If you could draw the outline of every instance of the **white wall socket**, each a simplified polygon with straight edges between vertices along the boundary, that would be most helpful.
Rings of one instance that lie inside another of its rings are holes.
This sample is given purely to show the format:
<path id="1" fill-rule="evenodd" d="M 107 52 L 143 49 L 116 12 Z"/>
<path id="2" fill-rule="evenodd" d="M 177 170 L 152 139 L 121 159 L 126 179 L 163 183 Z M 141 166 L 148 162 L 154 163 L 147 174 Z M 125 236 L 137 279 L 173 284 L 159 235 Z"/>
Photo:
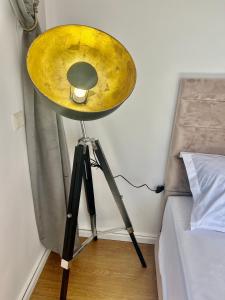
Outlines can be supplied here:
<path id="1" fill-rule="evenodd" d="M 17 112 L 13 114 L 12 115 L 12 126 L 14 131 L 15 131 L 25 126 L 24 112 L 22 111 L 18 111 L 20 112 Z"/>

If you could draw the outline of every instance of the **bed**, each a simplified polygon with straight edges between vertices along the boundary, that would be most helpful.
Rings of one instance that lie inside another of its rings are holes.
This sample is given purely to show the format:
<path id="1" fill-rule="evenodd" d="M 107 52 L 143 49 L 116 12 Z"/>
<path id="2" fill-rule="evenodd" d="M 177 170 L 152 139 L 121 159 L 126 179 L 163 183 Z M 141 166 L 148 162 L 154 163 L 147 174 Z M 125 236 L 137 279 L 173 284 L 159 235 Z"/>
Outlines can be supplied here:
<path id="1" fill-rule="evenodd" d="M 203 229 L 197 229 L 190 232 L 190 218 L 193 204 L 193 200 L 184 164 L 179 154 L 182 151 L 225 155 L 225 79 L 220 78 L 206 79 L 182 79 L 180 85 L 169 154 L 167 166 L 165 188 L 166 186 L 165 197 L 166 202 L 162 225 L 162 229 L 159 240 L 156 245 L 156 249 L 155 253 L 159 299 L 168 300 L 204 300 L 225 299 L 225 233 Z"/>

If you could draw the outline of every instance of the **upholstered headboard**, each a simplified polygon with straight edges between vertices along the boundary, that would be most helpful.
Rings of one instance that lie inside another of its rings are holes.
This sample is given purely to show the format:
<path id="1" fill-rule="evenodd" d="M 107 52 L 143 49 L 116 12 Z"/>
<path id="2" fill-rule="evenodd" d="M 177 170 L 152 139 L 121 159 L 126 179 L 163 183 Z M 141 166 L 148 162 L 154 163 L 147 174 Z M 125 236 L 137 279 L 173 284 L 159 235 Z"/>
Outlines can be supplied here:
<path id="1" fill-rule="evenodd" d="M 179 157 L 179 153 L 183 151 L 218 154 L 225 155 L 225 79 L 208 79 L 181 79 L 180 84 L 178 98 L 170 147 L 167 167 L 165 184 L 166 192 L 166 196 L 173 195 L 183 195 L 190 194 L 190 190 L 183 162 Z"/>

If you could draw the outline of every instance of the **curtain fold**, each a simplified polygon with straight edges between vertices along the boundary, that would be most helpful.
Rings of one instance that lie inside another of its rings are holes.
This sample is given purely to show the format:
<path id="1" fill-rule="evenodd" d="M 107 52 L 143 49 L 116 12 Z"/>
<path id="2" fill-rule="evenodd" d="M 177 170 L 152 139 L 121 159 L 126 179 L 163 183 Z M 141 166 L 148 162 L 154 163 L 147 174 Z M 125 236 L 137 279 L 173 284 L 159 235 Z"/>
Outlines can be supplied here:
<path id="1" fill-rule="evenodd" d="M 35 15 L 37 11 L 38 3 L 39 5 L 39 0 L 10 0 L 11 5 L 16 16 L 18 20 L 23 28 L 32 28 L 35 22 Z"/>
<path id="2" fill-rule="evenodd" d="M 41 33 L 38 24 L 33 31 L 24 31 L 23 38 L 22 70 L 23 84 L 23 91 L 26 135 L 29 167 L 35 214 L 38 231 L 40 240 L 45 247 L 57 253 L 62 254 L 68 197 L 69 191 L 71 171 L 65 135 L 61 117 L 48 107 L 45 97 L 35 90 L 27 72 L 26 65 L 26 57 L 28 49 L 33 40 Z M 28 0 L 10 0 L 15 14 L 22 27 L 28 29 L 34 27 L 35 21 L 35 11 L 37 8 L 38 1 Z M 75 247 L 79 247 L 79 242 L 78 235 L 76 235 L 76 243 Z"/>

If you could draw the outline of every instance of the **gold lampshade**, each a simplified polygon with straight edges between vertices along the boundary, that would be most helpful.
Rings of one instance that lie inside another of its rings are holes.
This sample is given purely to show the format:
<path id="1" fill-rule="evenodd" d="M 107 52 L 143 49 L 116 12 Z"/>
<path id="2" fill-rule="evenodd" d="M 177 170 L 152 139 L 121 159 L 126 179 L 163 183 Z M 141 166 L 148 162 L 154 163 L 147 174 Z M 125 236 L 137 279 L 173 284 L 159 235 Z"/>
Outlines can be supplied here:
<path id="1" fill-rule="evenodd" d="M 28 72 L 33 83 L 40 93 L 47 98 L 49 103 L 56 112 L 70 118 L 78 120 L 92 120 L 100 118 L 109 114 L 121 105 L 130 95 L 134 87 L 136 80 L 136 69 L 132 58 L 129 53 L 121 43 L 111 36 L 97 29 L 81 25 L 66 25 L 53 28 L 45 32 L 35 39 L 28 52 L 27 59 L 27 66 Z M 96 85 L 88 91 L 88 97 L 86 102 L 81 104 L 73 102 L 70 98 L 70 84 L 67 77 L 67 73 L 71 66 L 80 62 L 86 62 L 95 68 L 98 78 Z"/>

